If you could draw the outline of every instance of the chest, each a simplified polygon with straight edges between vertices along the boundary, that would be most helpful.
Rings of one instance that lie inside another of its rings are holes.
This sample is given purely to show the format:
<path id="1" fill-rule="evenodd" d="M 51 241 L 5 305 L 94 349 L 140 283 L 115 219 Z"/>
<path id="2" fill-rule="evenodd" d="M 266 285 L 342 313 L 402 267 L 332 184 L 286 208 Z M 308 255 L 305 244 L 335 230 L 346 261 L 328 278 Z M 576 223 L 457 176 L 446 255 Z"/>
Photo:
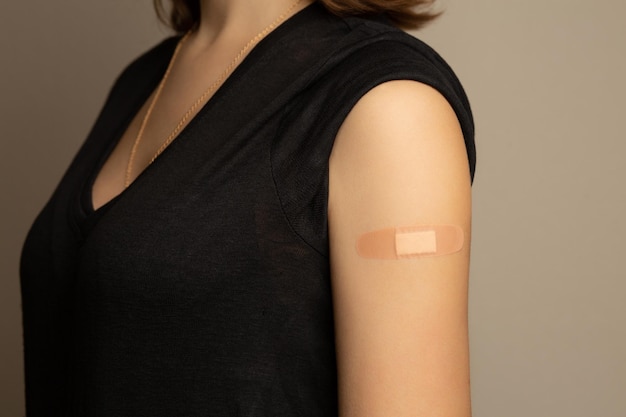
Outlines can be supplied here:
<path id="1" fill-rule="evenodd" d="M 222 45 L 205 56 L 188 56 L 177 49 L 164 75 L 148 97 L 132 116 L 128 125 L 119 138 L 115 146 L 97 171 L 91 188 L 92 206 L 95 211 L 117 196 L 137 178 L 181 133 L 200 111 L 227 79 L 237 62 L 231 61 L 230 65 L 225 64 L 232 45 Z"/>

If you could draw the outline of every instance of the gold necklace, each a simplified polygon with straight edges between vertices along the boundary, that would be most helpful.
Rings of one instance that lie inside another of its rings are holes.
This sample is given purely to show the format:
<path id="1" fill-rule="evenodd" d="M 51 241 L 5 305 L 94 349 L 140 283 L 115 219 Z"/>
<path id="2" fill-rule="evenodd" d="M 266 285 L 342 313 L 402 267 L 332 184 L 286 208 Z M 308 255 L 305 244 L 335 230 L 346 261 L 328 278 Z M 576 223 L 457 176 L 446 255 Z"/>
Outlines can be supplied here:
<path id="1" fill-rule="evenodd" d="M 203 93 L 191 106 L 186 112 L 168 137 L 161 145 L 151 159 L 149 165 L 153 163 L 156 159 L 170 144 L 175 139 L 199 106 L 203 104 L 209 95 L 213 93 L 226 79 L 234 69 L 238 63 L 247 52 L 284 21 L 290 14 L 303 0 L 296 0 L 293 4 L 274 21 L 255 36 L 242 48 L 229 65 L 222 73 Z M 137 150 L 142 138 L 147 124 L 169 76 L 174 63 L 182 46 L 189 36 L 192 31 L 188 31 L 180 40 L 177 45 L 166 70 L 158 86 L 147 110 L 143 118 L 138 132 L 133 143 L 126 168 L 124 186 L 126 188 L 130 185 L 133 165 Z"/>

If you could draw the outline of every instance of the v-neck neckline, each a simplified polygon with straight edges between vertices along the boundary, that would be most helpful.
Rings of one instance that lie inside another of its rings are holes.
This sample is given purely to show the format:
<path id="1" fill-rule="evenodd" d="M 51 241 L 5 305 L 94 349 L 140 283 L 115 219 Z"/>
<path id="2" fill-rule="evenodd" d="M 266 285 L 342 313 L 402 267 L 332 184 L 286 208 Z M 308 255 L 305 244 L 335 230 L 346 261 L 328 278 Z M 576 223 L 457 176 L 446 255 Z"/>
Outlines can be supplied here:
<path id="1" fill-rule="evenodd" d="M 313 2 L 288 18 L 254 46 L 230 74 L 214 93 L 210 100 L 204 104 L 179 133 L 177 137 L 153 162 L 143 169 L 135 179 L 123 190 L 95 210 L 93 203 L 93 186 L 105 163 L 119 143 L 126 130 L 158 86 L 177 46 L 182 36 L 171 37 L 162 64 L 150 76 L 150 82 L 146 83 L 145 89 L 139 94 L 136 102 L 127 112 L 122 120 L 110 136 L 111 138 L 101 150 L 97 160 L 86 179 L 79 198 L 83 220 L 93 217 L 94 222 L 105 212 L 135 188 L 137 183 L 143 181 L 153 170 L 157 169 L 160 164 L 179 144 L 193 127 L 215 103 L 227 94 L 229 87 L 240 75 L 243 71 L 261 57 L 263 51 L 272 40 L 279 37 L 293 25 L 303 15 L 315 8 L 317 3 Z"/>

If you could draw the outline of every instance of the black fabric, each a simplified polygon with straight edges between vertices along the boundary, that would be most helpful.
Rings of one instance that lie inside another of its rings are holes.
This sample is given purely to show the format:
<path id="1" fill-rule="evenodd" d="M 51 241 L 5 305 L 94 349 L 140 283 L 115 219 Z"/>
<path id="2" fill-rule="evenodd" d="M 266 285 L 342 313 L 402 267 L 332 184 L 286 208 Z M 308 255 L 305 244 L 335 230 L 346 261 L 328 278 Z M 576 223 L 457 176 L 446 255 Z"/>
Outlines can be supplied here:
<path id="1" fill-rule="evenodd" d="M 328 180 L 328 159 L 338 127 L 359 98 L 374 86 L 392 79 L 418 80 L 434 86 L 450 101 L 463 127 L 472 175 L 475 161 L 472 118 L 468 102 L 453 72 L 432 49 L 380 19 L 337 18 L 315 3 L 293 17 L 265 38 L 250 54 L 174 142 L 117 198 L 94 212 L 89 193 L 94 177 L 136 112 L 160 80 L 178 39 L 170 37 L 131 64 L 116 81 L 95 126 L 30 230 L 23 249 L 21 266 L 27 409 L 28 416 L 337 416 L 336 370 L 326 215 Z"/>

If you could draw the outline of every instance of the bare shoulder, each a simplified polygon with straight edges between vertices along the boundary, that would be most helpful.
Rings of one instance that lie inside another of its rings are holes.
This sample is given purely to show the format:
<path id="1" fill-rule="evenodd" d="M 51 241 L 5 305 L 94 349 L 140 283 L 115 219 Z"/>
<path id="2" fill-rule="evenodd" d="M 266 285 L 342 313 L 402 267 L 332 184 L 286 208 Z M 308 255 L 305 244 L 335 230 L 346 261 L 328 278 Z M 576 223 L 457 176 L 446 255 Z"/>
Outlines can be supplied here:
<path id="1" fill-rule="evenodd" d="M 466 417 L 470 415 L 469 396 L 469 361 L 467 327 L 467 296 L 469 261 L 471 199 L 468 160 L 463 136 L 457 117 L 446 99 L 430 86 L 413 81 L 391 81 L 375 87 L 356 104 L 339 130 L 331 156 L 329 176 L 329 228 L 333 293 L 337 349 L 340 413 L 341 417 L 440 415 Z M 454 254 L 414 259 L 388 260 L 365 259 L 356 252 L 355 244 L 363 233 L 386 228 L 438 224 L 457 225 L 463 232 L 463 248 Z"/>

